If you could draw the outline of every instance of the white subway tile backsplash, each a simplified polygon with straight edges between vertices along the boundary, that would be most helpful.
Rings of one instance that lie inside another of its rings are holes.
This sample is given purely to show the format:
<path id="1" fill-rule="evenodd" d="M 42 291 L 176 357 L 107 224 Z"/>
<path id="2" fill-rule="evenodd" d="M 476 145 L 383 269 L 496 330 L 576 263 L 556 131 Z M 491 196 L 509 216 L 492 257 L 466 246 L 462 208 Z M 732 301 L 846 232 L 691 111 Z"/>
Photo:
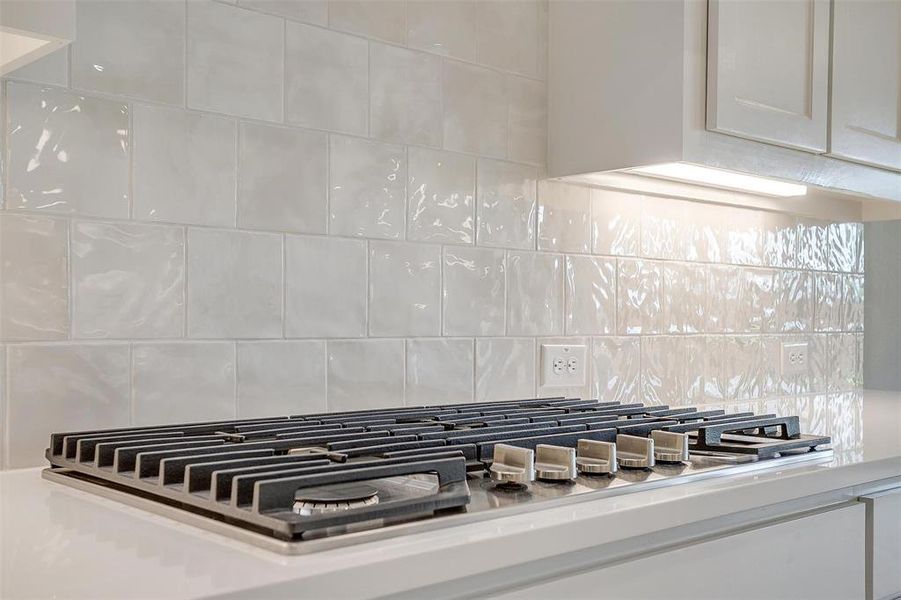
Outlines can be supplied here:
<path id="1" fill-rule="evenodd" d="M 406 21 L 407 43 L 409 47 L 457 58 L 471 62 L 475 60 L 475 40 L 476 0 L 409 0 L 406 4 Z"/>
<path id="2" fill-rule="evenodd" d="M 775 213 L 763 213 L 763 252 L 764 264 L 768 266 L 786 268 L 793 268 L 798 267 L 799 229 L 796 218 L 790 215 Z"/>
<path id="3" fill-rule="evenodd" d="M 628 403 L 643 401 L 642 393 L 640 389 L 641 373 L 640 369 L 641 361 L 640 339 L 636 337 L 598 337 L 591 340 L 591 367 L 592 397 L 604 402 L 613 401 Z"/>
<path id="4" fill-rule="evenodd" d="M 505 328 L 506 293 L 505 273 L 506 263 L 504 250 L 461 248 L 445 248 L 443 271 L 443 335 L 499 336 L 504 334 Z"/>
<path id="5" fill-rule="evenodd" d="M 844 290 L 842 276 L 838 274 L 826 273 L 817 273 L 813 275 L 815 294 L 813 330 L 819 332 L 833 332 L 842 330 L 842 320 L 844 313 L 843 292 Z"/>
<path id="6" fill-rule="evenodd" d="M 329 26 L 334 29 L 350 32 L 403 45 L 405 39 L 405 2 L 401 0 L 329 0 Z"/>
<path id="7" fill-rule="evenodd" d="M 828 270 L 828 237 L 829 223 L 807 219 L 800 219 L 798 226 L 798 258 L 796 266 L 801 269 L 816 270 Z"/>
<path id="8" fill-rule="evenodd" d="M 72 45 L 72 87 L 129 96 L 166 103 L 182 105 L 184 98 L 185 3 L 168 1 L 138 2 L 111 2 L 100 0 L 79 0 L 75 5 L 77 24 L 77 36 Z"/>
<path id="9" fill-rule="evenodd" d="M 440 334 L 440 247 L 432 245 L 386 242 L 370 242 L 369 301 L 369 333 L 373 336 L 434 336 Z"/>
<path id="10" fill-rule="evenodd" d="M 328 409 L 335 412 L 400 406 L 404 406 L 405 360 L 405 344 L 403 339 L 387 340 L 329 341 L 327 346 L 328 396 Z"/>
<path id="11" fill-rule="evenodd" d="M 408 151 L 409 165 L 408 199 L 407 240 L 464 244 L 472 244 L 474 237 L 474 202 L 476 178 L 476 160 L 472 157 L 454 153 L 410 146 Z"/>
<path id="12" fill-rule="evenodd" d="M 707 269 L 707 303 L 706 312 L 708 316 L 706 331 L 713 333 L 730 333 L 747 331 L 752 318 L 749 307 L 743 304 L 745 296 L 744 277 L 741 269 L 733 266 L 713 265 Z"/>
<path id="13" fill-rule="evenodd" d="M 337 235 L 392 239 L 403 239 L 405 226 L 406 164 L 404 147 L 342 136 L 331 136 L 330 141 L 330 186 L 329 191 L 330 213 L 329 234 Z"/>
<path id="14" fill-rule="evenodd" d="M 763 369 L 762 363 L 761 340 L 760 336 L 711 336 L 706 339 L 707 346 L 704 356 L 706 360 L 705 375 L 705 392 L 707 397 L 717 400 L 744 400 L 757 397 L 760 389 Z"/>
<path id="15" fill-rule="evenodd" d="M 641 396 L 643 401 L 655 404 L 666 404 L 676 406 L 693 404 L 702 401 L 705 381 L 704 359 L 707 348 L 707 338 L 699 336 L 648 336 L 641 339 Z"/>
<path id="16" fill-rule="evenodd" d="M 285 17 L 285 18 L 320 25 L 326 25 L 328 20 L 328 0 L 237 0 L 237 5 L 246 8 Z"/>
<path id="17" fill-rule="evenodd" d="M 145 425 L 230 419 L 236 417 L 235 388 L 235 342 L 174 342 L 135 344 L 132 350 L 132 371 L 133 425 Z"/>
<path id="18" fill-rule="evenodd" d="M 845 391 L 861 387 L 862 383 L 863 345 L 863 334 L 855 333 L 846 333 L 830 337 L 832 360 L 832 374 L 829 385 L 829 391 Z"/>
<path id="19" fill-rule="evenodd" d="M 577 256 L 567 255 L 565 263 L 566 272 L 565 301 L 565 335 L 605 335 L 615 333 L 616 292 L 616 261 L 589 256 Z"/>
<path id="20" fill-rule="evenodd" d="M 192 108 L 272 121 L 281 121 L 283 112 L 284 35 L 284 21 L 279 18 L 207 0 L 191 0 L 187 5 L 187 106 Z"/>
<path id="21" fill-rule="evenodd" d="M 806 332 L 811 331 L 812 326 L 814 297 L 813 292 L 813 276 L 810 272 L 796 271 L 782 271 L 776 285 L 777 322 L 781 327 L 782 333 Z"/>
<path id="22" fill-rule="evenodd" d="M 708 297 L 707 290 L 707 273 L 704 267 L 692 264 L 666 263 L 663 269 L 663 296 L 664 328 L 666 333 L 703 333 L 706 329 L 708 317 L 706 313 Z M 726 310 L 737 310 L 734 305 Z"/>
<path id="23" fill-rule="evenodd" d="M 539 57 L 539 7 L 541 3 L 533 0 L 520 0 L 513 2 L 502 0 L 479 0 L 477 7 L 477 56 L 480 63 L 536 77 L 540 74 Z"/>
<path id="24" fill-rule="evenodd" d="M 564 284 L 564 256 L 555 254 L 508 252 L 507 279 L 507 335 L 549 335 L 558 336 L 563 334 Z"/>
<path id="25" fill-rule="evenodd" d="M 283 292 L 282 269 L 282 237 L 273 234 L 197 229 L 188 229 L 187 335 L 194 338 L 269 338 L 282 336 L 282 304 Z"/>
<path id="26" fill-rule="evenodd" d="M 535 221 L 537 185 L 537 168 L 487 159 L 480 159 L 477 168 L 477 245 L 504 247 L 523 250 L 535 248 Z"/>
<path id="27" fill-rule="evenodd" d="M 828 257 L 828 268 L 833 271 L 850 272 L 862 272 L 863 225 L 859 223 L 831 223 L 828 228 L 828 240 L 829 244 Z"/>
<path id="28" fill-rule="evenodd" d="M 842 326 L 845 331 L 854 332 L 862 332 L 864 329 L 864 279 L 862 275 L 842 275 L 842 284 L 843 290 L 841 295 L 843 312 L 841 319 Z"/>
<path id="29" fill-rule="evenodd" d="M 289 22 L 286 26 L 285 77 L 285 121 L 304 126 L 366 136 L 368 131 L 369 109 L 369 43 L 357 37 L 302 24 Z M 292 0 L 291 4 L 301 4 Z"/>
<path id="30" fill-rule="evenodd" d="M 546 164 L 547 146 L 547 92 L 545 83 L 509 74 L 506 84 L 508 117 L 507 126 L 507 158 L 511 160 L 542 165 Z"/>
<path id="31" fill-rule="evenodd" d="M 285 332 L 287 337 L 361 337 L 366 335 L 366 306 L 367 254 L 365 242 L 356 240 L 324 237 L 290 236 L 286 237 L 286 256 L 285 273 L 286 283 Z"/>
<path id="32" fill-rule="evenodd" d="M 216 226 L 235 226 L 236 164 L 236 125 L 232 119 L 177 109 L 140 105 L 135 105 L 133 112 L 135 134 L 133 176 L 134 198 L 133 214 L 135 219 Z"/>
<path id="33" fill-rule="evenodd" d="M 764 250 L 764 213 L 758 211 L 743 209 L 727 209 L 725 216 L 728 220 L 723 229 L 723 260 L 728 263 L 743 265 L 762 265 Z"/>
<path id="34" fill-rule="evenodd" d="M 6 208 L 35 210 L 47 212 L 111 218 L 127 218 L 129 210 L 129 150 L 130 140 L 128 106 L 120 102 L 87 97 L 56 88 L 9 82 L 7 86 L 8 118 Z"/>
<path id="35" fill-rule="evenodd" d="M 328 212 L 327 152 L 328 138 L 325 133 L 248 123 L 241 123 L 240 133 L 237 224 L 242 228 L 324 234 L 327 230 Z"/>
<path id="36" fill-rule="evenodd" d="M 590 205 L 589 188 L 550 181 L 541 181 L 538 186 L 538 249 L 561 252 L 590 253 L 589 221 Z"/>
<path id="37" fill-rule="evenodd" d="M 11 345 L 7 347 L 8 387 L 6 418 L 16 425 L 7 427 L 7 465 L 12 468 L 40 466 L 46 464 L 44 453 L 51 432 L 73 430 L 86 430 L 127 426 L 130 422 L 129 407 L 129 345 L 119 344 L 27 345 Z"/>
<path id="38" fill-rule="evenodd" d="M 74 222 L 72 230 L 71 251 L 72 259 L 73 335 L 77 338 L 163 338 L 182 337 L 184 328 L 185 254 L 184 230 L 179 227 L 148 225 L 104 224 L 88 222 Z"/>
<path id="39" fill-rule="evenodd" d="M 446 60 L 443 67 L 444 112 L 443 121 L 444 146 L 448 149 L 501 158 L 505 156 L 507 148 L 507 96 L 505 75 L 496 71 L 473 65 Z"/>
<path id="40" fill-rule="evenodd" d="M 532 397 L 535 393 L 536 355 L 536 342 L 531 338 L 476 338 L 475 400 L 478 402 Z"/>
<path id="41" fill-rule="evenodd" d="M 406 405 L 463 403 L 473 401 L 474 353 L 474 344 L 472 339 L 419 339 L 406 341 L 406 386 Z"/>
<path id="42" fill-rule="evenodd" d="M 592 252 L 596 254 L 623 256 L 637 256 L 640 252 L 641 208 L 644 196 L 633 194 L 592 188 L 590 192 L 591 206 L 591 234 Z"/>
<path id="43" fill-rule="evenodd" d="M 68 224 L 65 220 L 37 215 L 21 215 L 6 213 L 0 215 L 0 340 L 43 340 L 66 339 L 69 328 L 68 239 Z"/>
<path id="44" fill-rule="evenodd" d="M 370 132 L 372 136 L 386 141 L 440 147 L 442 142 L 442 93 L 441 58 L 420 52 L 377 43 L 370 43 Z"/>
<path id="45" fill-rule="evenodd" d="M 237 418 L 246 418 L 326 412 L 326 350 L 324 341 L 288 341 L 254 341 L 237 343 Z"/>
<path id="46" fill-rule="evenodd" d="M 617 271 L 617 289 L 621 290 L 617 295 L 617 330 L 620 335 L 631 334 L 653 334 L 662 333 L 664 328 L 664 315 L 662 307 L 663 295 L 663 271 L 661 263 L 631 259 L 619 259 Z"/>

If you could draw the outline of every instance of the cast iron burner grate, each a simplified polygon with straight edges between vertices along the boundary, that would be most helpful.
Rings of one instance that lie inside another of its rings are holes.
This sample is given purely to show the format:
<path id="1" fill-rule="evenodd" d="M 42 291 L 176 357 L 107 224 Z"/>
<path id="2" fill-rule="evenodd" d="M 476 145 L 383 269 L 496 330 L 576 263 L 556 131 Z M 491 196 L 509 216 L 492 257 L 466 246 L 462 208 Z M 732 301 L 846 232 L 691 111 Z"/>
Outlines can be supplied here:
<path id="1" fill-rule="evenodd" d="M 51 465 L 47 477 L 84 484 L 94 491 L 113 489 L 130 496 L 204 516 L 288 542 L 352 532 L 356 526 L 378 527 L 449 512 L 476 512 L 505 505 L 510 498 L 486 496 L 484 475 L 498 443 L 532 449 L 541 444 L 576 448 L 579 440 L 615 442 L 618 434 L 646 437 L 654 430 L 688 433 L 692 455 L 688 468 L 699 472 L 705 456 L 743 457 L 740 462 L 814 450 L 830 441 L 829 437 L 800 434 L 798 417 L 677 408 L 562 398 L 541 398 L 528 400 L 404 408 L 58 433 L 52 434 L 46 455 Z M 684 469 L 663 466 L 645 476 L 622 473 L 623 481 L 591 482 L 562 491 L 545 486 L 528 495 L 530 501 L 652 479 L 685 475 Z"/>

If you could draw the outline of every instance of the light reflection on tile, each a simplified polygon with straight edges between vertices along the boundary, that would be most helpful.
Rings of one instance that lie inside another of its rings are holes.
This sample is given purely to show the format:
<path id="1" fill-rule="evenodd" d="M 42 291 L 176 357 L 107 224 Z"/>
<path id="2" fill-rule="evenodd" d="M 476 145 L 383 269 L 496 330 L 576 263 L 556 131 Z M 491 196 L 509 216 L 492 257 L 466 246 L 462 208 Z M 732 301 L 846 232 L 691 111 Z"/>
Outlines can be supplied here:
<path id="1" fill-rule="evenodd" d="M 618 263 L 618 290 L 623 290 L 617 297 L 617 330 L 619 334 L 648 334 L 661 333 L 663 329 L 662 292 L 663 272 L 661 264 L 642 260 L 620 259 Z"/>
<path id="2" fill-rule="evenodd" d="M 591 369 L 592 397 L 602 401 L 617 401 L 623 403 L 639 402 L 643 400 L 640 388 L 640 339 L 632 337 L 601 337 L 591 339 Z"/>

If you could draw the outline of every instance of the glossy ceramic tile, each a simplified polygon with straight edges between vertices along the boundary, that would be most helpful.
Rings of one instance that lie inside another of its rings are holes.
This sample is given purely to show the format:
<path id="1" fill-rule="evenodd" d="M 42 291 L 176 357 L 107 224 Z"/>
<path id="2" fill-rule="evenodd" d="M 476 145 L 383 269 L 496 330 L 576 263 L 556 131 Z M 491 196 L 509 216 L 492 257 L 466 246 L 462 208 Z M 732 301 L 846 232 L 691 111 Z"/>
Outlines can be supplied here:
<path id="1" fill-rule="evenodd" d="M 547 144 L 547 89 L 544 83 L 521 77 L 508 75 L 506 85 L 508 118 L 507 149 L 507 158 L 511 160 L 542 165 L 546 164 Z"/>
<path id="2" fill-rule="evenodd" d="M 833 271 L 850 272 L 862 272 L 863 228 L 862 223 L 831 223 L 829 227 L 828 239 L 829 243 L 828 259 L 829 269 Z"/>
<path id="3" fill-rule="evenodd" d="M 273 121 L 281 121 L 283 96 L 284 22 L 279 18 L 207 0 L 193 0 L 187 4 L 187 106 L 192 108 Z"/>
<path id="4" fill-rule="evenodd" d="M 711 333 L 730 333 L 746 331 L 751 319 L 748 310 L 741 304 L 744 298 L 743 289 L 743 272 L 739 267 L 720 265 L 711 265 L 707 270 L 707 304 L 706 311 L 708 316 L 707 331 Z"/>
<path id="5" fill-rule="evenodd" d="M 662 303 L 663 299 L 663 270 L 661 264 L 643 260 L 622 259 L 618 261 L 617 279 L 619 292 L 617 296 L 617 330 L 619 334 L 649 334 L 662 333 L 664 327 Z"/>
<path id="6" fill-rule="evenodd" d="M 699 336 L 653 336 L 641 338 L 641 388 L 643 401 L 654 404 L 666 404 L 674 406 L 687 405 L 701 401 L 704 391 L 704 359 L 706 352 L 706 338 Z"/>
<path id="7" fill-rule="evenodd" d="M 235 391 L 235 344 L 231 342 L 176 342 L 135 344 L 132 350 L 132 408 L 134 425 L 146 425 L 203 421 L 234 418 L 236 414 Z"/>
<path id="8" fill-rule="evenodd" d="M 9 73 L 7 77 L 18 80 L 64 87 L 68 85 L 69 75 L 69 45 L 51 53 L 39 59 Z"/>
<path id="9" fill-rule="evenodd" d="M 185 3 L 176 2 L 143 1 L 113 2 L 98 0 L 81 0 L 75 4 L 78 35 L 72 45 L 72 86 L 77 88 L 129 96 L 171 104 L 182 105 L 184 95 Z"/>
<path id="10" fill-rule="evenodd" d="M 637 256 L 640 252 L 641 205 L 643 197 L 636 194 L 629 194 L 610 190 L 590 189 L 591 209 L 591 236 L 592 250 L 594 254 L 626 256 Z"/>
<path id="11" fill-rule="evenodd" d="M 237 0 L 237 5 L 246 8 L 285 17 L 285 18 L 320 25 L 326 25 L 328 20 L 328 0 Z"/>
<path id="12" fill-rule="evenodd" d="M 443 335 L 471 335 L 476 336 L 503 335 L 505 331 L 505 308 L 506 304 L 505 285 L 505 252 L 501 250 L 474 248 L 445 248 L 444 253 L 443 278 Z"/>
<path id="13" fill-rule="evenodd" d="M 762 265 L 764 249 L 764 221 L 762 212 L 744 209 L 728 209 L 728 221 L 723 228 L 723 261 L 731 264 L 748 265 Z"/>
<path id="14" fill-rule="evenodd" d="M 757 397 L 760 393 L 762 374 L 761 338 L 757 336 L 711 336 L 706 339 L 705 395 L 713 399 L 740 400 Z"/>
<path id="15" fill-rule="evenodd" d="M 371 336 L 423 336 L 440 335 L 440 248 L 434 245 L 382 242 L 370 242 L 369 293 L 369 332 Z"/>
<path id="16" fill-rule="evenodd" d="M 216 226 L 235 226 L 236 164 L 236 123 L 231 119 L 174 109 L 135 104 L 133 111 L 135 133 L 133 174 L 134 197 L 133 211 L 135 219 Z"/>
<path id="17" fill-rule="evenodd" d="M 819 270 L 826 270 L 828 266 L 828 230 L 829 226 L 828 222 L 801 219 L 798 226 L 799 234 L 797 267 L 802 269 Z"/>
<path id="18" fill-rule="evenodd" d="M 366 301 L 367 259 L 365 242 L 356 240 L 335 238 L 297 236 L 287 235 L 285 241 L 285 271 L 286 283 L 285 332 L 287 337 L 361 337 L 366 335 Z"/>
<path id="19" fill-rule="evenodd" d="M 815 292 L 814 315 L 813 330 L 820 332 L 833 332 L 842 330 L 842 318 L 845 313 L 843 297 L 844 293 L 842 276 L 838 274 L 818 273 L 813 276 Z"/>
<path id="20" fill-rule="evenodd" d="M 472 339 L 419 339 L 406 341 L 406 382 L 405 395 L 407 405 L 434 404 L 443 404 L 472 402 L 473 396 L 474 364 L 474 344 Z"/>
<path id="21" fill-rule="evenodd" d="M 843 330 L 853 332 L 862 332 L 864 328 L 864 280 L 863 276 L 853 275 L 842 275 L 842 306 L 843 312 L 841 320 Z"/>
<path id="22" fill-rule="evenodd" d="M 809 371 L 809 391 L 821 393 L 828 391 L 830 378 L 832 377 L 832 356 L 831 339 L 835 336 L 831 334 L 813 334 L 808 337 Z"/>
<path id="23" fill-rule="evenodd" d="M 326 412 L 326 345 L 324 341 L 272 341 L 268 342 L 237 342 L 237 418 L 246 418 L 293 414 Z"/>
<path id="24" fill-rule="evenodd" d="M 507 146 L 507 96 L 505 75 L 496 71 L 477 66 L 445 60 L 443 69 L 444 111 L 443 124 L 444 146 L 448 149 L 501 158 L 505 157 Z"/>
<path id="25" fill-rule="evenodd" d="M 863 356 L 863 334 L 853 333 L 846 333 L 832 336 L 831 335 L 832 373 L 829 386 L 830 391 L 844 391 L 861 387 L 863 382 L 862 372 Z"/>
<path id="26" fill-rule="evenodd" d="M 406 3 L 406 14 L 407 46 L 461 59 L 471 62 L 475 60 L 475 40 L 476 2 L 472 0 L 415 0 Z"/>
<path id="27" fill-rule="evenodd" d="M 71 253 L 73 290 L 73 336 L 77 338 L 164 338 L 181 337 L 184 331 L 185 251 L 184 231 L 181 227 L 75 222 L 72 227 Z"/>
<path id="28" fill-rule="evenodd" d="M 480 158 L 478 165 L 477 190 L 477 245 L 504 247 L 515 249 L 531 249 L 535 247 L 535 225 L 537 168 L 522 165 Z"/>
<path id="29" fill-rule="evenodd" d="M 592 397 L 604 401 L 616 401 L 624 403 L 638 402 L 643 400 L 640 388 L 640 342 L 638 338 L 630 337 L 603 337 L 591 339 L 591 367 Z"/>
<path id="30" fill-rule="evenodd" d="M 242 123 L 240 129 L 237 223 L 243 228 L 306 233 L 327 233 L 328 210 L 327 153 L 328 139 L 325 133 L 247 123 Z"/>
<path id="31" fill-rule="evenodd" d="M 400 340 L 389 340 L 329 341 L 327 347 L 327 363 L 328 409 L 332 412 L 404 406 L 404 378 L 405 342 Z"/>
<path id="32" fill-rule="evenodd" d="M 564 299 L 564 256 L 555 254 L 508 252 L 507 290 L 507 335 L 562 335 L 564 328 L 563 321 Z"/>
<path id="33" fill-rule="evenodd" d="M 474 202 L 476 179 L 476 160 L 472 157 L 460 154 L 415 147 L 410 147 L 408 151 L 409 165 L 409 181 L 407 187 L 407 239 L 413 241 L 426 241 L 463 244 L 472 244 L 474 237 Z"/>
<path id="34" fill-rule="evenodd" d="M 442 101 L 441 58 L 416 51 L 371 42 L 370 47 L 370 136 L 391 142 L 414 144 L 440 147 L 442 143 Z"/>
<path id="35" fill-rule="evenodd" d="M 778 331 L 780 326 L 777 300 L 781 278 L 781 272 L 775 269 L 742 269 L 742 297 L 740 306 L 734 308 L 740 318 L 745 319 L 740 330 L 753 333 Z"/>
<path id="36" fill-rule="evenodd" d="M 663 295 L 664 329 L 667 333 L 703 333 L 706 329 L 708 317 L 706 313 L 708 297 L 707 290 L 707 273 L 702 266 L 685 263 L 665 263 L 663 270 Z"/>
<path id="37" fill-rule="evenodd" d="M 129 150 L 130 140 L 128 106 L 122 103 L 88 97 L 53 88 L 10 82 L 7 86 L 8 118 L 6 207 L 79 215 L 118 218 L 128 218 L 129 178 Z"/>
<path id="38" fill-rule="evenodd" d="M 189 337 L 202 338 L 261 338 L 282 337 L 282 238 L 273 234 L 188 229 L 187 332 Z"/>
<path id="39" fill-rule="evenodd" d="M 331 0 L 329 4 L 329 24 L 331 28 L 350 32 L 403 45 L 405 39 L 405 2 L 401 0 Z"/>
<path id="40" fill-rule="evenodd" d="M 19 215 L 7 213 L 0 215 L 0 340 L 50 340 L 67 338 L 69 329 L 68 244 L 68 228 L 66 220 L 34 215 Z"/>
<path id="41" fill-rule="evenodd" d="M 813 276 L 810 272 L 796 271 L 782 271 L 777 286 L 778 323 L 781 324 L 782 332 L 786 333 L 810 331 L 813 317 Z"/>
<path id="42" fill-rule="evenodd" d="M 501 0 L 485 0 L 478 3 L 477 16 L 477 34 L 478 62 L 531 76 L 539 76 L 539 2 L 531 0 L 523 0 L 512 2 Z"/>
<path id="43" fill-rule="evenodd" d="M 793 268 L 798 267 L 799 229 L 796 218 L 790 215 L 774 213 L 763 213 L 763 263 L 768 266 L 787 268 Z"/>
<path id="44" fill-rule="evenodd" d="M 536 345 L 534 339 L 514 338 L 482 338 L 476 340 L 475 400 L 478 402 L 533 397 L 535 390 L 536 358 Z"/>
<path id="45" fill-rule="evenodd" d="M 647 197 L 642 200 L 641 221 L 641 253 L 643 257 L 663 259 L 688 260 L 698 260 L 701 255 L 700 245 L 703 240 L 699 235 L 696 220 L 690 212 L 691 204 L 670 199 Z"/>
<path id="46" fill-rule="evenodd" d="M 601 335 L 611 334 L 615 331 L 616 289 L 616 261 L 590 256 L 566 256 L 565 263 L 566 268 L 565 297 L 565 335 Z"/>
<path id="47" fill-rule="evenodd" d="M 129 409 L 129 348 L 127 344 L 98 344 L 86 345 L 74 344 L 70 345 L 11 345 L 7 347 L 8 389 L 6 416 L 8 420 L 7 463 L 11 468 L 42 466 L 46 464 L 44 453 L 51 432 L 71 431 L 128 426 L 130 420 Z"/>
<path id="48" fill-rule="evenodd" d="M 369 91 L 369 47 L 367 41 L 357 37 L 297 23 L 288 22 L 286 26 L 285 77 L 285 115 L 286 121 L 304 126 L 366 136 L 368 131 Z"/>
<path id="49" fill-rule="evenodd" d="M 590 205 L 589 188 L 544 180 L 538 184 L 538 249 L 559 252 L 590 253 L 589 223 Z"/>
<path id="50" fill-rule="evenodd" d="M 337 235 L 393 239 L 402 239 L 405 225 L 406 161 L 403 147 L 366 140 L 339 136 L 330 136 L 330 218 L 329 233 Z"/>

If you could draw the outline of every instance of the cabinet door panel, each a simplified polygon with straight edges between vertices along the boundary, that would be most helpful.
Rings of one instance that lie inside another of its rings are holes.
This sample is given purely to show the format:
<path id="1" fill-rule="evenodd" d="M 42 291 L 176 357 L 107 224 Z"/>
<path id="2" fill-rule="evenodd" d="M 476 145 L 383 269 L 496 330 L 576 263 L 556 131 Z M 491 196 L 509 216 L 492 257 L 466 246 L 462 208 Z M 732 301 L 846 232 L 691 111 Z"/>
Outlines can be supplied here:
<path id="1" fill-rule="evenodd" d="M 901 487 L 892 490 L 861 497 L 867 508 L 867 598 L 871 600 L 884 600 L 901 597 Z"/>
<path id="2" fill-rule="evenodd" d="M 657 599 L 720 600 L 724 598 L 750 600 L 850 599 L 863 597 L 865 590 L 865 510 L 863 504 L 857 503 L 791 520 L 701 542 L 631 561 L 555 579 L 525 588 L 514 589 L 492 598 L 508 600 L 559 598 L 615 598 L 619 600 Z"/>
<path id="3" fill-rule="evenodd" d="M 827 135 L 829 35 L 829 0 L 710 0 L 708 23 L 708 86 L 707 127 L 711 130 L 818 153 L 825 152 Z"/>
<path id="4" fill-rule="evenodd" d="M 832 115 L 830 155 L 878 166 L 901 170 L 901 3 L 897 0 L 834 0 Z"/>

